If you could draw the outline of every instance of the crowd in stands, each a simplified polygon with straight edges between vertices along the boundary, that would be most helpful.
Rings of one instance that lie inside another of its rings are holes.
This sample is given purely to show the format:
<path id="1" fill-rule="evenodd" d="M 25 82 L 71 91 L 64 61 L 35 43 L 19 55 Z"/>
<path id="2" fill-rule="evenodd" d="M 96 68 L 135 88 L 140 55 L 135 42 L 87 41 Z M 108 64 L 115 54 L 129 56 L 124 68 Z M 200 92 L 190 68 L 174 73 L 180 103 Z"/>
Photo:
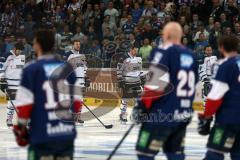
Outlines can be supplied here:
<path id="1" fill-rule="evenodd" d="M 0 5 L 0 57 L 5 57 L 10 54 L 10 50 L 14 48 L 14 43 L 19 42 L 24 45 L 23 54 L 30 56 L 32 53 L 32 43 L 35 29 L 44 28 L 50 28 L 54 31 L 56 40 L 55 49 L 58 54 L 62 55 L 71 49 L 71 42 L 75 39 L 80 39 L 81 43 L 81 53 L 109 60 L 115 52 L 125 51 L 126 42 L 138 48 L 138 55 L 142 57 L 145 62 L 152 49 L 162 43 L 162 29 L 165 24 L 170 21 L 178 21 L 182 26 L 184 31 L 183 44 L 195 51 L 200 64 L 204 55 L 204 51 L 206 47 L 211 47 L 215 55 L 219 56 L 217 49 L 217 41 L 220 36 L 224 34 L 234 34 L 240 38 L 240 22 L 239 16 L 240 0 L 1 0 Z"/>

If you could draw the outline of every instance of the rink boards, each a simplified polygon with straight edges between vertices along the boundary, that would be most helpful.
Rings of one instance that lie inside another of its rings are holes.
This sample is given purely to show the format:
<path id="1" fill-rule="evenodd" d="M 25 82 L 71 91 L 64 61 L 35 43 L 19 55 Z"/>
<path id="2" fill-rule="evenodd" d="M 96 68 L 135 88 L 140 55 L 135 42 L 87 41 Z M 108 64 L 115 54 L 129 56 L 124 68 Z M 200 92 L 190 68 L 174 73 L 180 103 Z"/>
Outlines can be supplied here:
<path id="1" fill-rule="evenodd" d="M 118 107 L 120 104 L 120 98 L 122 95 L 122 91 L 119 87 L 118 89 L 116 74 L 116 69 L 105 68 L 103 69 L 89 69 L 87 73 L 87 75 L 90 79 L 91 81 L 90 85 L 86 90 L 85 95 L 89 98 L 84 98 L 85 103 L 90 106 L 100 106 L 103 102 L 108 105 L 105 106 L 114 107 Z M 202 83 L 198 83 L 196 91 L 196 94 L 194 102 L 194 109 L 200 112 L 203 108 L 202 95 Z M 0 104 L 6 104 L 7 102 L 6 97 L 4 93 L 0 92 Z M 129 106 L 133 106 L 134 102 L 135 101 L 131 101 Z M 145 71 L 142 73 L 146 74 L 149 72 Z"/>

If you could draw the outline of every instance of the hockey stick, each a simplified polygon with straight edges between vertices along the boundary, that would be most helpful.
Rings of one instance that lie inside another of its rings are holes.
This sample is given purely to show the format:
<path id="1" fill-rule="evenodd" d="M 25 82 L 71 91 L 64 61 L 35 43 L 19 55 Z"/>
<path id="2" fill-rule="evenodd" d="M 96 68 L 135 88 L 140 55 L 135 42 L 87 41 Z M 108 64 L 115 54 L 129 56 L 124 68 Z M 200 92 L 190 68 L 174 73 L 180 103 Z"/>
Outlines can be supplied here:
<path id="1" fill-rule="evenodd" d="M 99 121 L 102 125 L 103 126 L 107 129 L 110 129 L 114 126 L 112 124 L 108 125 L 106 125 L 95 115 L 87 105 L 83 103 L 83 104 L 92 115 Z"/>
<path id="2" fill-rule="evenodd" d="M 116 145 L 114 149 L 110 154 L 107 159 L 107 160 L 111 160 L 111 159 L 115 154 L 118 149 L 122 143 L 129 134 L 135 125 L 136 124 L 131 124 L 131 125 L 122 138 L 117 145 Z"/>
<path id="3" fill-rule="evenodd" d="M 5 93 L 8 98 L 8 99 L 13 107 L 16 113 L 18 114 L 18 112 L 10 97 L 6 89 L 5 92 Z"/>

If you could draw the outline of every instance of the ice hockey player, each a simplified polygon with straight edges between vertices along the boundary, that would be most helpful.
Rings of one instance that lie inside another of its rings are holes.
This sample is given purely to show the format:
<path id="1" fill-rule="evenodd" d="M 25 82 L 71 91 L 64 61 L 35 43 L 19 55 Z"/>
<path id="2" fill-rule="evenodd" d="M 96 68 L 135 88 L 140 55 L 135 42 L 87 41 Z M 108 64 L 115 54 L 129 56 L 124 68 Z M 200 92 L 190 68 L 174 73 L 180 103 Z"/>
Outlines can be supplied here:
<path id="1" fill-rule="evenodd" d="M 1 77 L 2 85 L 2 89 L 6 94 L 8 99 L 7 110 L 7 118 L 6 122 L 8 127 L 10 127 L 14 124 L 12 122 L 15 110 L 14 106 L 11 104 L 16 102 L 15 101 L 16 92 L 19 86 L 22 70 L 25 64 L 25 55 L 21 55 L 21 53 L 23 49 L 23 47 L 21 43 L 16 43 L 14 49 L 10 51 L 13 54 L 8 56 L 6 61 L 3 65 Z M 6 82 L 4 85 L 4 81 Z"/>
<path id="2" fill-rule="evenodd" d="M 57 58 L 52 52 L 54 45 L 54 36 L 51 30 L 41 30 L 37 31 L 34 39 L 33 46 L 37 56 L 37 60 L 27 65 L 23 70 L 20 85 L 16 97 L 16 106 L 18 113 L 17 125 L 13 126 L 14 131 L 17 143 L 21 146 L 25 146 L 29 143 L 28 154 L 28 160 L 73 160 L 74 141 L 76 134 L 75 125 L 72 114 L 74 115 L 78 114 L 81 108 L 81 102 L 75 94 L 74 84 L 76 80 L 75 74 L 72 67 L 69 63 L 65 63 Z M 28 121 L 31 121 L 29 129 L 26 125 Z M 62 103 L 64 100 L 70 100 L 69 103 Z M 70 109 L 72 113 L 69 112 L 69 107 L 72 107 Z"/>
<path id="3" fill-rule="evenodd" d="M 199 66 L 199 77 L 200 79 L 203 83 L 203 96 L 204 104 L 205 106 L 206 97 L 209 92 L 211 85 L 210 81 L 214 72 L 214 65 L 217 65 L 217 56 L 215 56 L 213 55 L 213 51 L 211 46 L 206 46 L 204 50 L 205 54 L 206 58 L 205 56 L 204 62 L 203 64 Z"/>
<path id="4" fill-rule="evenodd" d="M 126 56 L 122 61 L 117 64 L 117 77 L 118 85 L 122 90 L 122 97 L 120 109 L 121 111 L 120 118 L 120 122 L 124 124 L 125 123 L 127 122 L 127 106 L 130 99 L 136 98 L 140 96 L 142 92 L 142 85 L 144 82 L 144 76 L 142 73 L 142 58 L 140 57 L 136 57 L 137 53 L 137 49 L 133 46 L 132 46 Z"/>
<path id="5" fill-rule="evenodd" d="M 198 78 L 198 67 L 193 53 L 185 47 L 181 45 L 182 31 L 181 25 L 175 22 L 170 22 L 163 28 L 163 45 L 153 49 L 150 55 L 150 61 L 151 65 L 149 69 L 151 73 L 151 77 L 144 86 L 144 92 L 134 109 L 132 115 L 133 120 L 138 123 L 142 123 L 139 134 L 138 140 L 136 145 L 137 155 L 139 160 L 153 160 L 161 148 L 162 148 L 168 160 L 185 160 L 184 147 L 184 140 L 187 126 L 191 120 L 193 110 L 192 107 L 192 103 L 195 93 L 195 89 Z"/>
<path id="6" fill-rule="evenodd" d="M 71 51 L 67 52 L 67 61 L 73 65 L 74 67 L 77 79 L 77 80 L 75 84 L 83 88 L 81 89 L 84 90 L 87 88 L 85 87 L 89 87 L 90 83 L 90 81 L 86 74 L 87 72 L 87 64 L 85 55 L 81 54 L 80 51 L 81 45 L 80 40 L 74 40 L 73 42 L 73 46 Z M 78 121 L 80 124 L 84 123 L 84 121 L 80 119 L 80 116 L 78 120 Z"/>
<path id="7" fill-rule="evenodd" d="M 208 125 L 209 117 L 215 116 L 215 120 L 213 128 L 206 130 L 206 134 L 210 132 L 210 134 L 207 145 L 208 150 L 206 154 L 205 160 L 224 160 L 224 153 L 230 153 L 232 160 L 240 160 L 240 107 L 239 109 L 240 102 L 239 95 L 240 97 L 240 57 L 237 52 L 239 44 L 238 38 L 234 36 L 223 36 L 219 41 L 219 50 L 225 58 L 219 62 L 220 64 L 217 71 L 216 75 L 212 81 L 212 87 L 207 97 L 206 105 L 204 113 L 200 117 L 202 121 L 206 121 L 206 123 L 201 123 Z M 204 128 L 210 128 L 209 126 Z"/>

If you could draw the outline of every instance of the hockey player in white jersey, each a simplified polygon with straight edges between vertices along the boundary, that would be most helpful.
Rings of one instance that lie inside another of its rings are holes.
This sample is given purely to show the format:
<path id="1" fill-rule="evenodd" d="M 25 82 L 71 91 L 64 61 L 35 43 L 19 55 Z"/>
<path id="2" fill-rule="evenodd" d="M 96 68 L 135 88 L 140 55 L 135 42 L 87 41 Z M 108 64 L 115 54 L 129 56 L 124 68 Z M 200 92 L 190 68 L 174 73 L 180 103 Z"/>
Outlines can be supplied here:
<path id="1" fill-rule="evenodd" d="M 137 52 L 137 48 L 132 47 L 128 53 L 127 58 L 123 60 L 117 64 L 117 78 L 119 87 L 122 89 L 122 97 L 120 109 L 121 110 L 120 119 L 121 123 L 126 123 L 127 121 L 127 106 L 130 99 L 139 97 L 142 92 L 142 86 L 144 82 L 145 76 L 143 75 L 142 68 L 142 58 L 140 57 L 136 57 Z"/>
<path id="2" fill-rule="evenodd" d="M 13 105 L 14 103 L 16 92 L 18 88 L 22 71 L 23 68 L 25 64 L 25 55 L 21 55 L 22 49 L 23 51 L 23 47 L 20 43 L 16 43 L 14 48 L 15 49 L 11 50 L 12 55 L 8 56 L 6 61 L 3 66 L 2 70 L 1 79 L 5 79 L 7 85 L 4 86 L 7 86 L 2 88 L 2 90 L 7 93 L 6 94 L 8 98 L 7 113 L 7 118 L 6 123 L 7 121 L 7 126 L 11 127 L 13 124 L 12 122 L 15 110 Z"/>
<path id="3" fill-rule="evenodd" d="M 90 81 L 88 77 L 86 76 L 87 68 L 87 64 L 85 55 L 81 54 L 80 51 L 81 45 L 80 40 L 74 40 L 73 42 L 73 46 L 71 51 L 67 52 L 66 56 L 68 57 L 67 60 L 70 64 L 72 64 L 75 70 L 77 80 L 75 84 L 76 85 L 82 87 L 83 92 L 87 86 L 88 88 L 90 84 Z M 84 121 L 80 119 L 80 116 L 78 120 L 77 121 L 77 122 L 82 123 L 84 123 Z M 80 98 L 83 100 L 83 97 Z"/>
<path id="4" fill-rule="evenodd" d="M 203 83 L 203 99 L 205 103 L 206 97 L 208 93 L 211 88 L 211 86 L 210 81 L 211 81 L 214 70 L 214 65 L 216 65 L 218 60 L 216 56 L 213 55 L 213 50 L 211 46 L 206 46 L 204 51 L 206 56 L 203 64 L 199 66 L 199 73 L 200 79 Z"/>

